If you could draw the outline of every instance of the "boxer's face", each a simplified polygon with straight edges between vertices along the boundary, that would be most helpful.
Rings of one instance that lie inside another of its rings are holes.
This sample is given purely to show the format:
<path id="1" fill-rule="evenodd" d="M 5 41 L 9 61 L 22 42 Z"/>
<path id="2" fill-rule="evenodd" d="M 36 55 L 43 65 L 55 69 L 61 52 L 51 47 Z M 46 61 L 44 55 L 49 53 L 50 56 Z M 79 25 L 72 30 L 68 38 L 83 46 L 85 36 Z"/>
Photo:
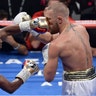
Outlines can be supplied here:
<path id="1" fill-rule="evenodd" d="M 58 26 L 56 18 L 56 16 L 54 16 L 54 14 L 53 10 L 49 10 L 45 9 L 44 14 L 44 15 L 47 19 L 49 24 L 49 29 L 52 34 L 60 32 L 58 30 Z"/>

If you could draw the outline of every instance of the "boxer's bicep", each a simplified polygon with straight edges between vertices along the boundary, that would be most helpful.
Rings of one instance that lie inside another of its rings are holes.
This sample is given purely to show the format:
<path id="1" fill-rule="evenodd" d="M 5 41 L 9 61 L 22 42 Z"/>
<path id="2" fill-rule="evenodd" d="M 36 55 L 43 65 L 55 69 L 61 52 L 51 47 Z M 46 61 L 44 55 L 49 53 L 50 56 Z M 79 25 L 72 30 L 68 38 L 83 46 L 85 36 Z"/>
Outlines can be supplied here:
<path id="1" fill-rule="evenodd" d="M 46 80 L 50 82 L 51 81 L 53 80 L 56 73 L 56 72 L 58 65 L 58 51 L 56 50 L 58 50 L 54 45 L 50 45 L 52 46 L 49 46 L 48 55 L 48 61 L 44 69 L 44 75 Z"/>

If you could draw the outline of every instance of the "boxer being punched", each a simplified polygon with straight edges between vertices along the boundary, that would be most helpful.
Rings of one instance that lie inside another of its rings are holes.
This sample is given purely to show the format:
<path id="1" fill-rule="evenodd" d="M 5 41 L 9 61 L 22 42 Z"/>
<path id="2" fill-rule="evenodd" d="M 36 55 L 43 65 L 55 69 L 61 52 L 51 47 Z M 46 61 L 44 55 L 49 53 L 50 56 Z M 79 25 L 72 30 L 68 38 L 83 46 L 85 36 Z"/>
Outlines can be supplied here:
<path id="1" fill-rule="evenodd" d="M 96 76 L 95 69 L 92 63 L 92 53 L 89 41 L 89 36 L 86 31 L 85 27 L 81 26 L 82 25 L 72 24 L 70 23 L 68 18 L 69 16 L 69 11 L 67 7 L 63 4 L 59 2 L 54 2 L 51 6 L 51 4 L 44 10 L 46 10 L 44 14 L 47 18 L 49 22 L 49 26 L 50 30 L 56 33 L 59 32 L 59 36 L 57 38 L 50 42 L 49 46 L 49 50 L 47 50 L 48 54 L 46 54 L 46 51 L 43 51 L 44 60 L 45 60 L 47 64 L 45 65 L 44 70 L 44 76 L 46 81 L 50 82 L 54 79 L 58 65 L 58 59 L 59 57 L 62 61 L 63 69 L 64 69 L 63 73 L 62 82 L 62 92 L 63 96 L 95 96 L 96 94 Z M 47 55 L 49 56 L 46 56 Z"/>
<path id="2" fill-rule="evenodd" d="M 5 91 L 9 93 L 13 93 L 15 91 L 23 84 L 24 84 L 24 81 L 25 83 L 27 79 L 32 75 L 36 74 L 39 70 L 38 66 L 35 64 L 35 62 L 29 60 L 25 61 L 25 63 L 23 69 L 20 71 L 12 82 L 8 81 L 4 76 L 0 75 L 0 88 Z"/>

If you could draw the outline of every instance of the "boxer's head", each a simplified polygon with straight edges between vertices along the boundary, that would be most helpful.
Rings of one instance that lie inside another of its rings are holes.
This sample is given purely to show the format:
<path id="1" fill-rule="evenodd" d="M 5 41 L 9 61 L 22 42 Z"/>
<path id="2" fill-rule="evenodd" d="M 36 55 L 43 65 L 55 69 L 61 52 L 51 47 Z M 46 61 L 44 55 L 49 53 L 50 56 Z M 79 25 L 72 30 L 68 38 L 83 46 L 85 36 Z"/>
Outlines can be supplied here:
<path id="1" fill-rule="evenodd" d="M 55 33 L 59 32 L 61 28 L 67 21 L 69 17 L 69 10 L 66 5 L 60 2 L 54 2 L 54 3 L 49 5 L 49 6 L 45 8 L 44 12 L 44 16 L 48 18 L 49 26 L 50 30 Z"/>

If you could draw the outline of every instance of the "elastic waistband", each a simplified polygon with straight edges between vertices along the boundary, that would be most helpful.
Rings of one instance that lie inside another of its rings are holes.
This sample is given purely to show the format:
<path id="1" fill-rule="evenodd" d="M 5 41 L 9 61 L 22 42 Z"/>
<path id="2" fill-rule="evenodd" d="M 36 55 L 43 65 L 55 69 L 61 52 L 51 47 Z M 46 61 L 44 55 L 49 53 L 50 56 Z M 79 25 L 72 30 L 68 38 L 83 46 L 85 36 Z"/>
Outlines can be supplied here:
<path id="1" fill-rule="evenodd" d="M 64 71 L 64 80 L 71 81 L 77 81 L 86 80 L 90 80 L 96 77 L 95 67 L 91 67 L 93 68 L 90 68 L 84 71 L 80 71 L 70 72 Z"/>

